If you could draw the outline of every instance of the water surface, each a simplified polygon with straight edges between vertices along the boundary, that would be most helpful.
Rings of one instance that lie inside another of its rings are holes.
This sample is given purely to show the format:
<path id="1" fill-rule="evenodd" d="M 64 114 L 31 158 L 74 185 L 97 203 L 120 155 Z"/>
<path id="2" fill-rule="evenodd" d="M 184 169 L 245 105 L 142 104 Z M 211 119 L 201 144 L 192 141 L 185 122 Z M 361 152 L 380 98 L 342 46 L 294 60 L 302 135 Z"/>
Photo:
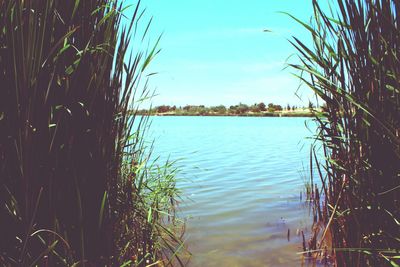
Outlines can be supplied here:
<path id="1" fill-rule="evenodd" d="M 180 205 L 180 216 L 187 219 L 186 235 L 188 248 L 193 255 L 188 266 L 301 266 L 300 256 L 295 253 L 301 250 L 301 241 L 296 231 L 306 229 L 310 222 L 307 208 L 300 199 L 300 192 L 304 187 L 304 166 L 307 166 L 309 154 L 309 142 L 305 139 L 313 134 L 304 126 L 306 118 L 267 118 L 245 117 L 153 117 L 152 122 L 152 135 L 155 139 L 155 155 L 169 156 L 172 160 L 180 159 L 181 172 L 179 177 L 178 187 L 182 189 L 185 202 Z M 286 236 L 290 228 L 290 242 Z"/>

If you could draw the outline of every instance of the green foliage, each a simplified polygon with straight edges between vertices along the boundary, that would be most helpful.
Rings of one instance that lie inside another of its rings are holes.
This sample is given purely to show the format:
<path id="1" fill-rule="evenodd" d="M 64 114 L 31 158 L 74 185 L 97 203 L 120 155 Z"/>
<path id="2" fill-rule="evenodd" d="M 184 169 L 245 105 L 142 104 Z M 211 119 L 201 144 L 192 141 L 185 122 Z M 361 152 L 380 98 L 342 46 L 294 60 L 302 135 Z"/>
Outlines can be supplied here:
<path id="1" fill-rule="evenodd" d="M 218 114 L 221 114 L 222 115 L 226 113 L 227 111 L 226 107 L 224 105 L 221 105 L 213 107 L 210 108 L 212 112 L 214 112 Z"/>
<path id="2" fill-rule="evenodd" d="M 137 110 L 138 114 L 145 115 L 159 115 L 182 116 L 247 116 L 272 117 L 276 116 L 287 117 L 311 117 L 314 110 L 306 111 L 297 109 L 294 105 L 292 108 L 292 112 L 286 112 L 291 110 L 288 104 L 288 109 L 283 112 L 282 106 L 271 103 L 270 104 L 267 111 L 265 104 L 261 102 L 261 103 L 250 106 L 241 103 L 237 105 L 233 105 L 228 108 L 223 105 L 208 107 L 203 106 L 205 105 L 187 105 L 183 107 L 180 107 L 165 105 L 158 106 L 149 110 Z M 130 115 L 136 111 L 129 111 Z"/>
<path id="3" fill-rule="evenodd" d="M 266 109 L 266 105 L 262 102 L 258 104 L 258 106 L 260 110 L 261 111 L 265 111 Z"/>
<path id="4" fill-rule="evenodd" d="M 157 112 L 159 113 L 163 113 L 167 112 L 172 111 L 172 108 L 169 106 L 161 105 L 163 106 L 158 106 L 156 109 Z"/>
<path id="5" fill-rule="evenodd" d="M 258 105 L 254 105 L 250 107 L 250 111 L 256 113 L 262 112 L 261 111 Z"/>
<path id="6" fill-rule="evenodd" d="M 400 40 L 399 17 L 400 5 L 398 1 L 385 0 L 365 1 L 336 0 L 338 15 L 329 15 L 322 11 L 317 1 L 313 1 L 315 15 L 310 25 L 298 21 L 310 32 L 314 47 L 310 47 L 295 37 L 292 43 L 298 50 L 301 63 L 291 65 L 303 74 L 298 77 L 313 90 L 325 103 L 323 109 L 324 113 L 317 114 L 316 120 L 319 126 L 316 138 L 323 143 L 322 152 L 325 156 L 322 164 L 317 158 L 318 151 L 311 152 L 323 184 L 321 188 L 326 202 L 321 212 L 317 212 L 318 222 L 326 227 L 319 241 L 319 245 L 315 242 L 313 248 L 322 251 L 323 245 L 327 243 L 334 248 L 337 266 L 399 266 L 400 228 L 400 186 L 399 182 L 400 170 L 400 62 L 399 55 Z M 320 210 L 320 201 L 316 200 L 316 211 Z M 326 242 L 331 233 L 333 238 L 330 242 Z"/>
<path id="7" fill-rule="evenodd" d="M 234 109 L 237 115 L 238 114 L 243 114 L 249 111 L 249 106 L 245 104 L 240 103 L 240 104 L 234 107 Z"/>
<path id="8" fill-rule="evenodd" d="M 269 103 L 268 106 L 268 111 L 271 112 L 278 111 L 282 111 L 283 109 L 281 105 L 276 105 L 272 103 Z"/>
<path id="9" fill-rule="evenodd" d="M 146 125 L 146 117 L 139 118 L 127 112 L 136 109 L 132 100 L 142 99 L 148 97 L 148 90 L 136 91 L 146 66 L 158 52 L 156 45 L 148 54 L 136 51 L 131 58 L 130 44 L 140 15 L 138 3 L 133 6 L 136 10 L 133 17 L 126 27 L 121 25 L 123 7 L 120 1 L 103 0 L 67 1 L 38 0 L 33 1 L 6 0 L 0 2 L 0 225 L 0 264 L 8 266 L 86 266 L 116 265 L 135 256 L 136 265 L 145 265 L 148 259 L 152 264 L 162 258 L 161 236 L 172 233 L 161 223 L 161 216 L 153 217 L 151 221 L 143 220 L 150 206 L 157 213 L 166 210 L 166 197 L 171 202 L 174 196 L 172 173 L 164 171 L 163 184 L 146 184 L 142 173 L 146 167 L 142 128 Z M 150 200 L 142 191 L 144 187 L 159 193 Z M 165 243 L 172 247 L 176 239 Z M 140 167 L 132 167 L 135 161 Z M 146 177 L 158 177 L 148 173 Z M 139 249 L 146 254 L 137 253 Z"/>

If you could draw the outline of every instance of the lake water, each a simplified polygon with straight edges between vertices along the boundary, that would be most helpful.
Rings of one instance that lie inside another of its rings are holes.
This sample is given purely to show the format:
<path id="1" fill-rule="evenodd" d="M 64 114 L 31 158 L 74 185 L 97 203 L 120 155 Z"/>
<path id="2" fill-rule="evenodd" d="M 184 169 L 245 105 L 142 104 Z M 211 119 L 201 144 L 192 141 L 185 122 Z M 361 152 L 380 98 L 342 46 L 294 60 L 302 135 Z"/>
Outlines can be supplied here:
<path id="1" fill-rule="evenodd" d="M 295 253 L 301 251 L 301 239 L 295 232 L 302 229 L 306 233 L 311 221 L 306 205 L 300 199 L 300 191 L 304 190 L 304 181 L 309 160 L 310 141 L 305 138 L 313 135 L 305 126 L 306 118 L 209 117 L 153 117 L 151 131 L 155 141 L 155 154 L 165 158 L 169 156 L 171 160 L 180 159 L 178 164 L 181 168 L 178 185 L 183 192 L 183 202 L 180 206 L 180 217 L 187 218 L 186 235 L 186 244 L 192 255 L 188 266 L 302 266 L 301 257 Z M 290 241 L 287 240 L 288 229 L 290 229 Z"/>

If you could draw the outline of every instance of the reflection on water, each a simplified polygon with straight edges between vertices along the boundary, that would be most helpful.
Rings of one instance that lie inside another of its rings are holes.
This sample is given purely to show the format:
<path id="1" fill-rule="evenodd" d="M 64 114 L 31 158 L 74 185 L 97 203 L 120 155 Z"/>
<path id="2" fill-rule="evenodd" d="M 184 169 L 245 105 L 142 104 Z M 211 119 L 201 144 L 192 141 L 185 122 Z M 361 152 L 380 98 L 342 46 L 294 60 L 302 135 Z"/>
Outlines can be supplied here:
<path id="1" fill-rule="evenodd" d="M 298 228 L 307 232 L 310 221 L 308 210 L 300 199 L 300 193 L 305 185 L 299 173 L 307 163 L 309 154 L 309 142 L 305 138 L 313 135 L 304 127 L 305 118 L 195 117 L 154 117 L 152 127 L 153 136 L 155 140 L 155 154 L 172 159 L 181 159 L 179 165 L 183 167 L 178 185 L 183 191 L 185 200 L 181 206 L 180 216 L 187 218 L 186 236 L 188 249 L 193 255 L 188 266 L 301 266 L 302 262 L 297 252 L 301 252 L 301 240 Z M 306 263 L 302 266 L 313 266 Z"/>

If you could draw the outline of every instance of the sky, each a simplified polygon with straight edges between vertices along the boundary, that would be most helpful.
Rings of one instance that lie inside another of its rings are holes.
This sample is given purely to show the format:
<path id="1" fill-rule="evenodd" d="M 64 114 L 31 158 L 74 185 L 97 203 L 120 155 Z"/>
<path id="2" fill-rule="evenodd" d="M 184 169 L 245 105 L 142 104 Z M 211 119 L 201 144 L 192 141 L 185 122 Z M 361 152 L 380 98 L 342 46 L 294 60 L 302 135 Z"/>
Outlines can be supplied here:
<path id="1" fill-rule="evenodd" d="M 311 0 L 171 0 L 143 0 L 141 6 L 146 9 L 145 21 L 153 17 L 150 29 L 150 42 L 154 43 L 159 35 L 163 34 L 159 46 L 161 51 L 151 64 L 151 72 L 158 72 L 150 80 L 150 86 L 156 90 L 156 95 L 152 100 L 153 106 L 164 105 L 199 105 L 214 106 L 222 104 L 227 106 L 241 103 L 252 104 L 261 102 L 288 105 L 307 106 L 309 99 L 314 99 L 309 88 L 301 88 L 296 95 L 300 81 L 292 74 L 293 70 L 289 68 L 285 69 L 287 61 L 294 62 L 296 52 L 288 40 L 294 35 L 305 41 L 310 39 L 310 35 L 296 22 L 287 15 L 279 12 L 287 12 L 307 22 L 312 15 Z M 265 29 L 273 32 L 264 32 Z M 133 8 L 126 12 L 132 12 Z"/>

